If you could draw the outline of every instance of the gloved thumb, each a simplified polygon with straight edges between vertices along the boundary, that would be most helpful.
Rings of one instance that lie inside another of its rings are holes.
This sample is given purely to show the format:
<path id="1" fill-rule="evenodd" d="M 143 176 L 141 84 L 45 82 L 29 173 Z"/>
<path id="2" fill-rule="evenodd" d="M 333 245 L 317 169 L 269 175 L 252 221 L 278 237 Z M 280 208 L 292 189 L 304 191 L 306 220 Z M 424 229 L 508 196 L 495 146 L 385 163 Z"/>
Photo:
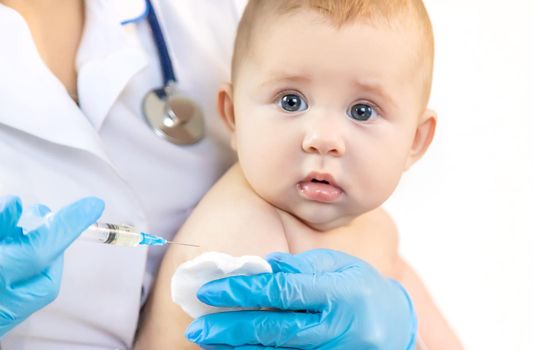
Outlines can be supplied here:
<path id="1" fill-rule="evenodd" d="M 345 269 L 359 263 L 364 263 L 360 260 L 350 255 L 338 251 L 326 249 L 314 249 L 295 255 L 287 253 L 273 253 L 267 256 L 266 259 L 272 267 L 273 273 L 279 272 L 311 274 L 331 272 L 337 272 Z"/>
<path id="2" fill-rule="evenodd" d="M 39 256 L 36 262 L 42 266 L 36 266 L 37 269 L 46 267 L 53 261 L 57 259 L 76 238 L 100 217 L 104 209 L 105 204 L 101 199 L 93 197 L 87 197 L 71 204 L 63 208 L 48 218 L 45 223 L 26 235 L 28 242 Z"/>

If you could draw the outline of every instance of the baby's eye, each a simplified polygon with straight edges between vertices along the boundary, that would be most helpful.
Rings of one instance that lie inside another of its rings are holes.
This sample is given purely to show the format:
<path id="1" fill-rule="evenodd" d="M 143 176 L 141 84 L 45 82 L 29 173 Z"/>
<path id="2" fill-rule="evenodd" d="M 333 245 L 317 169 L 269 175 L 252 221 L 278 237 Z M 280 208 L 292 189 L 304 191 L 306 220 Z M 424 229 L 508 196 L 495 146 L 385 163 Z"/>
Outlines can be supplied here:
<path id="1" fill-rule="evenodd" d="M 304 99 L 299 95 L 292 93 L 282 95 L 277 104 L 285 111 L 290 112 L 298 112 L 307 110 L 308 106 Z"/>
<path id="2" fill-rule="evenodd" d="M 349 108 L 348 115 L 351 118 L 358 121 L 367 121 L 372 118 L 374 118 L 378 115 L 374 108 L 370 105 L 362 103 L 358 103 L 353 105 Z"/>

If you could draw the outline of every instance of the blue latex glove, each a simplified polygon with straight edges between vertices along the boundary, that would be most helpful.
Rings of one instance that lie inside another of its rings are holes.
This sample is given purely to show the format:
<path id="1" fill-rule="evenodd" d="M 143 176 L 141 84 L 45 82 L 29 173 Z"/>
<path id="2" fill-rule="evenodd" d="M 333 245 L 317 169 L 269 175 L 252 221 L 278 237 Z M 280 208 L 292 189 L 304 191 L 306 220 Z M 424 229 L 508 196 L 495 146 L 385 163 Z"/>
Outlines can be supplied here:
<path id="1" fill-rule="evenodd" d="M 296 255 L 276 253 L 266 257 L 273 269 L 273 273 L 225 278 L 207 283 L 198 291 L 198 298 L 207 305 L 237 307 L 272 308 L 278 310 L 222 312 L 203 316 L 191 323 L 186 333 L 188 339 L 206 349 L 228 349 L 255 350 L 271 348 L 282 349 L 356 350 L 363 349 L 398 350 L 415 349 L 417 322 L 410 297 L 399 283 L 384 277 L 366 262 L 346 254 L 330 250 L 318 249 Z"/>
<path id="2" fill-rule="evenodd" d="M 48 218 L 44 224 L 24 234 L 21 228 L 17 224 L 22 214 L 22 205 L 19 197 L 7 196 L 0 197 L 0 337 L 29 316 L 55 299 L 59 291 L 63 266 L 63 252 L 85 229 L 99 218 L 104 208 L 104 203 L 99 198 L 86 198 L 76 202 L 62 209 Z M 43 217 L 51 211 L 43 205 L 38 205 L 29 209 L 31 215 Z"/>

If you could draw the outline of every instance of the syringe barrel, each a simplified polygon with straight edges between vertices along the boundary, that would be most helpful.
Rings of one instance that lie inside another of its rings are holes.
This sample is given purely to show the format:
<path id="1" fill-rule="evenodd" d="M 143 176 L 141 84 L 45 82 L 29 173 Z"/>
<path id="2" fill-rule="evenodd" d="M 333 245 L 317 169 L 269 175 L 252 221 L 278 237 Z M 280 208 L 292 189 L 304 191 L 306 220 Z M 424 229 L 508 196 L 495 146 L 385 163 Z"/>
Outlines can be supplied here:
<path id="1" fill-rule="evenodd" d="M 92 225 L 85 231 L 81 234 L 80 239 L 87 241 L 90 241 L 120 246 L 130 247 L 134 247 L 138 245 L 142 239 L 141 235 L 134 227 L 126 225 L 119 225 L 107 223 L 97 223 Z"/>

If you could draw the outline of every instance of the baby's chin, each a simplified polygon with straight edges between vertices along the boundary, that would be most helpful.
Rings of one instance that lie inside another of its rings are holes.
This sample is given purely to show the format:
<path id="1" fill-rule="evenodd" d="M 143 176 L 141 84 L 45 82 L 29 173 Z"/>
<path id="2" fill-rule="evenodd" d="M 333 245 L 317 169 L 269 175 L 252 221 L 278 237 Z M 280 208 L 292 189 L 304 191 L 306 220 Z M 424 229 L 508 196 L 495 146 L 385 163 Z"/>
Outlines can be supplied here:
<path id="1" fill-rule="evenodd" d="M 355 219 L 366 212 L 365 208 L 356 205 L 352 202 L 347 202 L 343 201 L 339 203 L 324 203 L 313 201 L 303 200 L 299 197 L 296 197 L 295 200 L 273 201 L 267 201 L 273 206 L 314 230 L 322 232 L 332 230 L 350 225 Z"/>
<path id="2" fill-rule="evenodd" d="M 342 227 L 350 225 L 352 221 L 357 217 L 354 216 L 344 216 L 331 220 L 326 220 L 322 221 L 322 222 L 318 220 L 308 221 L 301 219 L 300 220 L 306 223 L 306 225 L 317 231 L 325 232 L 333 230 Z"/>

